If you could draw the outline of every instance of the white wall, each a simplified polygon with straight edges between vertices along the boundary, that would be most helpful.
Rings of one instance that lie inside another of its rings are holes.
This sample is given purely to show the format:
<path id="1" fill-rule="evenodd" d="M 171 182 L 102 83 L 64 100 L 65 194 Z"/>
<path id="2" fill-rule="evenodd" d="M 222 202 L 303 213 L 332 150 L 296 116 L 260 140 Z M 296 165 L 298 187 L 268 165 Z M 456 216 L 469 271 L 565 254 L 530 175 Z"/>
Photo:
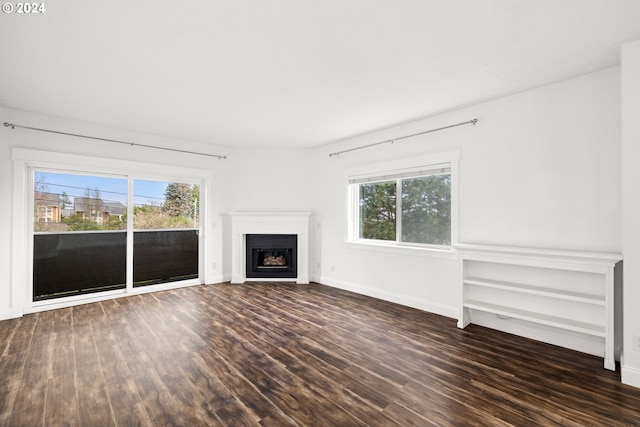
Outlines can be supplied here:
<path id="1" fill-rule="evenodd" d="M 637 305 L 640 301 L 640 139 L 640 40 L 622 46 L 622 155 L 623 224 L 624 276 L 623 301 L 624 331 L 624 345 L 622 365 L 622 381 L 640 388 L 640 349 L 636 350 L 632 342 L 634 335 L 636 340 L 640 340 L 640 311 Z"/>
<path id="2" fill-rule="evenodd" d="M 459 214 L 459 242 L 609 252 L 621 252 L 620 130 L 620 69 L 616 67 L 547 86 L 538 88 L 348 140 L 315 150 L 314 161 L 317 165 L 314 186 L 318 257 L 311 261 L 320 282 L 384 298 L 456 318 L 459 295 L 459 270 L 457 260 L 425 255 L 420 256 L 356 249 L 345 243 L 345 187 L 343 172 L 345 168 L 391 159 L 407 157 L 448 148 L 460 148 Z M 479 118 L 477 126 L 468 125 L 397 142 L 331 157 L 329 153 L 469 120 Z M 530 331 L 518 324 L 517 330 L 535 338 L 562 344 L 567 337 L 537 328 Z M 493 327 L 508 329 L 513 325 L 491 322 Z"/>
<path id="3" fill-rule="evenodd" d="M 228 182 L 229 198 L 229 207 L 231 211 L 286 211 L 309 210 L 313 196 L 309 189 L 313 164 L 310 150 L 289 150 L 281 149 L 275 150 L 255 149 L 253 150 L 235 150 L 229 159 L 230 173 Z"/>
<path id="4" fill-rule="evenodd" d="M 620 108 L 619 67 L 511 96 L 468 109 L 469 113 L 477 115 L 480 121 L 473 133 L 461 143 L 464 150 L 461 157 L 460 220 L 460 241 L 468 243 L 475 242 L 590 251 L 621 252 L 620 199 L 619 171 L 620 167 Z"/>
<path id="5" fill-rule="evenodd" d="M 265 149 L 246 149 L 244 150 L 235 150 L 229 160 L 229 172 L 225 177 L 225 188 L 228 193 L 228 212 L 307 212 L 312 211 L 312 201 L 314 196 L 310 190 L 313 165 L 312 153 L 308 150 L 282 149 L 273 150 Z M 230 217 L 224 215 L 224 234 L 225 255 L 231 253 L 231 228 Z M 224 262 L 225 280 L 231 280 L 231 258 L 226 255 Z M 313 230 L 310 230 L 310 238 L 313 242 Z M 315 256 L 311 247 L 311 257 Z"/>
<path id="6" fill-rule="evenodd" d="M 5 208 L 0 213 L 0 231 L 4 237 L 0 241 L 0 319 L 22 315 L 24 300 L 21 295 L 12 305 L 12 274 L 23 266 L 19 265 L 16 254 L 12 253 L 12 238 L 20 239 L 25 237 L 12 222 L 13 200 L 12 195 L 14 180 L 11 150 L 15 147 L 83 155 L 94 157 L 157 164 L 157 174 L 161 176 L 169 165 L 193 169 L 211 170 L 213 177 L 210 191 L 205 195 L 210 201 L 211 210 L 207 225 L 210 237 L 206 243 L 206 251 L 210 254 L 206 267 L 206 276 L 212 281 L 223 281 L 223 263 L 222 226 L 222 213 L 227 211 L 228 192 L 223 179 L 228 174 L 229 166 L 225 161 L 209 157 L 158 150 L 41 132 L 17 128 L 13 129 L 2 126 L 0 130 L 0 201 Z M 200 143 L 127 131 L 89 123 L 18 111 L 0 107 L 0 121 L 35 127 L 138 143 L 207 153 L 226 154 L 228 150 Z M 22 291 L 26 285 L 21 282 L 17 288 Z"/>

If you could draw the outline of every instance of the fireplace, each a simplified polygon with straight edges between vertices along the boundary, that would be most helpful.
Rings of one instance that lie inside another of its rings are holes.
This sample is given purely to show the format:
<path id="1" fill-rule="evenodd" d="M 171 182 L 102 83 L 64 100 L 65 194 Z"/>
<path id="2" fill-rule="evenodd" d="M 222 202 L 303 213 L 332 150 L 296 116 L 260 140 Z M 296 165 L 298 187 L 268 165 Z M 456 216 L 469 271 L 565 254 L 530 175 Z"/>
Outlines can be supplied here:
<path id="1" fill-rule="evenodd" d="M 248 280 L 257 281 L 267 281 L 271 280 L 292 281 L 298 284 L 309 284 L 309 226 L 310 212 L 230 212 L 231 226 L 231 262 L 232 268 L 231 283 L 244 283 Z M 257 237 L 257 245 L 251 242 Z M 254 253 L 256 257 L 256 265 L 254 266 Z"/>
<path id="2" fill-rule="evenodd" d="M 246 278 L 270 278 L 274 279 L 283 278 L 297 278 L 297 235 L 271 234 L 246 234 Z"/>

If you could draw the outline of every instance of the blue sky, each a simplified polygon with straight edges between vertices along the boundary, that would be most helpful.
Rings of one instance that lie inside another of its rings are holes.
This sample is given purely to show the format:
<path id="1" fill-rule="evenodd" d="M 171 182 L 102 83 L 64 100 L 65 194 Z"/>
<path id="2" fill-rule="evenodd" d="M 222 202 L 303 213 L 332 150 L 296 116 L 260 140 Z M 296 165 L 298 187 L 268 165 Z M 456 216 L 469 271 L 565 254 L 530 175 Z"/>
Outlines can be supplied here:
<path id="1" fill-rule="evenodd" d="M 96 176 L 65 174 L 46 172 L 36 172 L 35 177 L 35 190 L 60 194 L 64 191 L 73 202 L 73 197 L 84 197 L 88 186 L 92 190 L 96 187 L 100 192 L 101 198 L 106 201 L 117 201 L 126 205 L 127 199 L 127 180 L 122 178 L 116 178 Z M 164 193 L 168 183 L 159 181 L 134 180 L 134 205 L 151 204 L 161 204 L 164 200 Z"/>

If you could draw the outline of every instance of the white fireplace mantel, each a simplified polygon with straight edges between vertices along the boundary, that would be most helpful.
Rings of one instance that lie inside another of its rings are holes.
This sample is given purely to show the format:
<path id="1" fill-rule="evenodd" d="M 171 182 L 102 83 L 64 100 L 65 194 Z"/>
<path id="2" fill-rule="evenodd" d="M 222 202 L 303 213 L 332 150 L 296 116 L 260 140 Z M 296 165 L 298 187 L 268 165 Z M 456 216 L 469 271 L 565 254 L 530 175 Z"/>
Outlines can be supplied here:
<path id="1" fill-rule="evenodd" d="M 240 284 L 246 282 L 246 234 L 297 234 L 297 278 L 288 280 L 294 280 L 299 284 L 309 284 L 309 219 L 312 212 L 232 212 L 228 214 L 231 218 L 232 260 L 232 272 L 231 283 Z M 250 279 L 255 282 L 261 279 Z M 288 279 L 277 279 L 285 282 Z"/>

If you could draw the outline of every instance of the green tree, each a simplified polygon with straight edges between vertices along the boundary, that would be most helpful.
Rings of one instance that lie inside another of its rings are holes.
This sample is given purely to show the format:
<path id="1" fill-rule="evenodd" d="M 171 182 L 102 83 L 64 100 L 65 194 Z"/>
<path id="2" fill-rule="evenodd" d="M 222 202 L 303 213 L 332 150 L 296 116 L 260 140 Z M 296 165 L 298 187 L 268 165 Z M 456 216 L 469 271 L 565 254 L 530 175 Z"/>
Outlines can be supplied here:
<path id="1" fill-rule="evenodd" d="M 163 211 L 171 216 L 185 216 L 190 217 L 193 210 L 193 203 L 194 199 L 193 192 L 193 186 L 189 184 L 179 183 L 169 183 L 164 193 L 165 199 L 162 209 Z"/>
<path id="2" fill-rule="evenodd" d="M 68 207 L 72 206 L 72 204 L 69 197 L 67 193 L 63 191 L 60 195 L 60 200 L 61 208 L 64 209 L 68 208 Z"/>
<path id="3" fill-rule="evenodd" d="M 139 229 L 157 229 L 180 228 L 189 228 L 198 226 L 199 194 L 199 186 L 181 183 L 169 183 L 166 188 L 164 193 L 165 199 L 161 206 L 149 204 L 134 207 L 134 228 Z"/>
<path id="4" fill-rule="evenodd" d="M 173 220 L 173 224 L 180 224 L 181 228 L 185 226 L 190 227 L 197 226 L 199 211 L 199 186 L 182 183 L 169 183 L 165 191 L 165 200 L 162 206 L 162 211 L 171 217 L 177 218 L 182 217 L 183 219 L 177 220 Z"/>
<path id="5" fill-rule="evenodd" d="M 126 214 L 121 216 L 122 218 L 116 215 L 110 215 L 107 220 L 106 224 L 104 224 L 104 228 L 108 230 L 125 230 L 127 223 L 127 218 Z"/>
<path id="6" fill-rule="evenodd" d="M 416 243 L 447 245 L 451 244 L 451 175 L 443 174 L 402 180 L 402 241 Z"/>
<path id="7" fill-rule="evenodd" d="M 72 216 L 63 218 L 62 222 L 68 226 L 68 231 L 79 231 L 98 230 L 102 230 L 103 227 L 92 220 L 88 218 L 83 218 L 77 215 Z"/>
<path id="8" fill-rule="evenodd" d="M 134 206 L 134 228 L 139 229 L 155 229 L 170 228 L 170 216 L 164 212 L 161 207 L 150 205 L 144 205 L 140 206 Z"/>
<path id="9" fill-rule="evenodd" d="M 396 181 L 387 181 L 385 182 L 360 184 L 360 238 L 368 239 L 387 240 L 396 240 Z"/>

